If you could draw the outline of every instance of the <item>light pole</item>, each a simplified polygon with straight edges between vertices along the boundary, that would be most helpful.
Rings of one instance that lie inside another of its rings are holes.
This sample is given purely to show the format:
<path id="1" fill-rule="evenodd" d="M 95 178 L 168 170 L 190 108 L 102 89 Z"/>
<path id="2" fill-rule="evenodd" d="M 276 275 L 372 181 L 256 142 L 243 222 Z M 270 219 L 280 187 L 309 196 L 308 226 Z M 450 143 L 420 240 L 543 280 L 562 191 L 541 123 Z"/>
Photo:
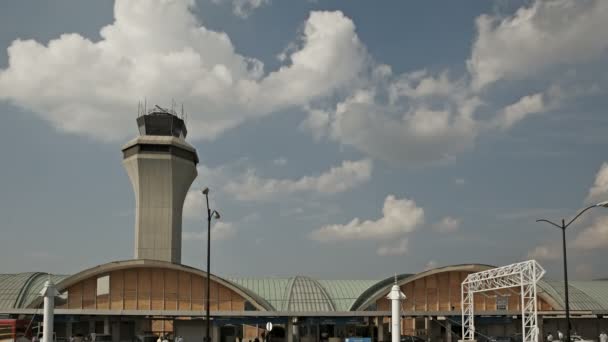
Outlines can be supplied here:
<path id="1" fill-rule="evenodd" d="M 205 187 L 202 191 L 206 199 L 208 231 L 207 238 L 207 265 L 206 274 L 207 278 L 206 285 L 206 331 L 205 342 L 210 342 L 210 250 L 211 228 L 211 221 L 212 217 L 216 219 L 220 219 L 220 214 L 215 210 L 212 211 L 209 206 L 209 188 Z"/>
<path id="2" fill-rule="evenodd" d="M 588 210 L 593 208 L 600 207 L 608 208 L 608 201 L 604 201 L 585 208 L 582 210 L 572 219 L 566 224 L 564 219 L 561 220 L 561 225 L 546 219 L 539 219 L 535 222 L 545 222 L 550 224 L 558 228 L 562 231 L 563 257 L 564 279 L 565 303 L 566 317 L 567 325 L 566 338 L 566 342 L 571 342 L 571 333 L 570 312 L 569 299 L 568 282 L 567 263 L 566 240 L 566 229 L 579 217 Z"/>

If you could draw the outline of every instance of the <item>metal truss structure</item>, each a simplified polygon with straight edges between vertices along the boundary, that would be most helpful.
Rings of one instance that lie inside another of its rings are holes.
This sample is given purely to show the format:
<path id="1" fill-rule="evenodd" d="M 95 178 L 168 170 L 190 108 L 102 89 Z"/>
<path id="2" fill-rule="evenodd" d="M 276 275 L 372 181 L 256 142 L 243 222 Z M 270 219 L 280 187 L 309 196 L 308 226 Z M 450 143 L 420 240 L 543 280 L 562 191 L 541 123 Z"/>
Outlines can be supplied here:
<path id="1" fill-rule="evenodd" d="M 522 319 L 522 334 L 523 342 L 538 342 L 537 307 L 537 292 L 536 288 L 537 282 L 545 275 L 545 271 L 534 259 L 529 261 L 521 262 L 468 275 L 461 285 L 462 311 L 462 337 L 463 341 L 475 341 L 474 309 L 474 297 L 475 293 L 505 289 L 516 287 L 520 287 Z"/>

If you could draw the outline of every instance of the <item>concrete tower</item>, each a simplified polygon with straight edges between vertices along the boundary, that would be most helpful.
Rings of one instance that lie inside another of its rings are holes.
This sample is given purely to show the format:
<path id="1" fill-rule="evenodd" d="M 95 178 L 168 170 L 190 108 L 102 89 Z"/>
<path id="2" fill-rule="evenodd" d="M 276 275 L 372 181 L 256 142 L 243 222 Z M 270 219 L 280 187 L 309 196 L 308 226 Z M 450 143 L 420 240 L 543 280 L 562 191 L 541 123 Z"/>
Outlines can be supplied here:
<path id="1" fill-rule="evenodd" d="M 131 141 L 122 147 L 124 165 L 132 184 L 136 201 L 134 258 L 139 259 L 149 259 L 166 261 L 181 264 L 182 213 L 183 205 L 188 189 L 197 175 L 196 167 L 198 157 L 195 149 L 185 141 L 187 131 L 183 120 L 172 112 L 156 106 L 155 109 L 137 118 L 140 136 Z"/>

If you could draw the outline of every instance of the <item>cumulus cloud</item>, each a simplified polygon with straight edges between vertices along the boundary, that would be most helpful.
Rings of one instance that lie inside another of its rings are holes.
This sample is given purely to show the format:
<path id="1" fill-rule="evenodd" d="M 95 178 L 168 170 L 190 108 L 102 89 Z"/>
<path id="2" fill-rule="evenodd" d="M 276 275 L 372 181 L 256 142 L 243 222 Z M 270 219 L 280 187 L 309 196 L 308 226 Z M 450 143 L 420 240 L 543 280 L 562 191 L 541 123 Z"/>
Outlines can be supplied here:
<path id="1" fill-rule="evenodd" d="M 608 200 L 608 163 L 603 163 L 600 168 L 596 175 L 594 183 L 590 190 L 586 198 L 586 202 L 590 203 L 599 202 L 603 201 Z"/>
<path id="2" fill-rule="evenodd" d="M 250 170 L 238 180 L 228 182 L 224 188 L 226 192 L 243 201 L 266 200 L 282 197 L 289 194 L 310 192 L 324 194 L 331 194 L 343 192 L 353 188 L 369 180 L 372 172 L 372 164 L 371 160 L 365 159 L 357 161 L 344 161 L 341 165 L 333 167 L 329 170 L 317 176 L 305 176 L 297 180 L 262 178 L 256 175 L 254 170 Z"/>
<path id="3" fill-rule="evenodd" d="M 362 221 L 358 217 L 346 224 L 336 224 L 324 226 L 312 232 L 311 238 L 318 241 L 323 242 L 346 240 L 384 240 L 391 239 L 402 236 L 414 230 L 424 222 L 424 210 L 416 205 L 414 201 L 406 198 L 399 199 L 392 195 L 388 195 L 385 200 L 382 211 L 383 216 L 376 220 L 368 220 Z"/>
<path id="4" fill-rule="evenodd" d="M 570 65 L 598 59 L 605 54 L 608 44 L 604 32 L 608 31 L 608 2 L 600 0 L 534 0 L 526 7 L 519 8 L 514 15 L 505 16 L 497 15 L 481 15 L 476 19 L 477 35 L 470 58 L 467 63 L 472 79 L 473 88 L 480 89 L 501 79 L 523 79 L 556 66 Z"/>
<path id="5" fill-rule="evenodd" d="M 237 231 L 235 227 L 232 223 L 219 221 L 212 224 L 211 233 L 211 240 L 215 241 L 226 240 L 232 238 L 236 235 Z M 207 231 L 202 232 L 183 232 L 182 239 L 188 241 L 206 241 L 207 237 Z"/>
<path id="6" fill-rule="evenodd" d="M 0 72 L 0 98 L 36 113 L 59 130 L 89 136 L 105 141 L 121 140 L 134 132 L 133 118 L 137 102 L 147 97 L 150 103 L 167 104 L 173 99 L 183 103 L 189 113 L 189 131 L 197 138 L 212 138 L 252 117 L 258 117 L 292 106 L 305 105 L 313 100 L 331 96 L 334 91 L 349 84 L 367 64 L 367 52 L 356 35 L 354 23 L 340 12 L 311 12 L 295 47 L 277 70 L 265 74 L 262 61 L 237 54 L 227 34 L 208 29 L 198 23 L 191 11 L 195 1 L 117 0 L 114 7 L 114 22 L 100 30 L 100 41 L 92 41 L 77 34 L 64 34 L 45 45 L 33 40 L 15 40 L 8 49 L 8 67 Z"/>
<path id="7" fill-rule="evenodd" d="M 577 236 L 574 241 L 574 247 L 581 249 L 590 249 L 603 248 L 608 247 L 608 217 L 600 217 L 595 219 L 591 226 L 585 229 L 580 233 Z"/>
<path id="8" fill-rule="evenodd" d="M 407 246 L 408 240 L 406 239 L 401 239 L 401 240 L 394 244 L 389 244 L 382 246 L 380 246 L 377 250 L 377 254 L 381 256 L 393 256 L 402 255 L 406 254 L 407 250 Z"/>
<path id="9" fill-rule="evenodd" d="M 232 7 L 234 15 L 244 19 L 251 15 L 253 11 L 261 7 L 270 3 L 270 0 L 232 0 Z M 212 0 L 213 3 L 219 4 L 225 1 L 222 0 Z"/>
<path id="10" fill-rule="evenodd" d="M 527 257 L 530 259 L 549 260 L 556 260 L 561 258 L 560 250 L 560 246 L 556 244 L 555 246 L 540 245 L 536 247 L 528 253 Z"/>
<path id="11" fill-rule="evenodd" d="M 461 223 L 461 219 L 455 218 L 448 216 L 449 217 L 445 217 L 440 221 L 438 222 L 433 225 L 433 229 L 438 232 L 444 233 L 448 233 L 457 231 L 459 228 Z"/>
<path id="12" fill-rule="evenodd" d="M 546 107 L 544 102 L 542 93 L 538 93 L 532 95 L 524 96 L 516 102 L 504 108 L 495 119 L 495 124 L 502 129 L 506 129 L 510 128 L 518 122 L 524 119 L 527 115 L 542 112 L 546 110 Z"/>

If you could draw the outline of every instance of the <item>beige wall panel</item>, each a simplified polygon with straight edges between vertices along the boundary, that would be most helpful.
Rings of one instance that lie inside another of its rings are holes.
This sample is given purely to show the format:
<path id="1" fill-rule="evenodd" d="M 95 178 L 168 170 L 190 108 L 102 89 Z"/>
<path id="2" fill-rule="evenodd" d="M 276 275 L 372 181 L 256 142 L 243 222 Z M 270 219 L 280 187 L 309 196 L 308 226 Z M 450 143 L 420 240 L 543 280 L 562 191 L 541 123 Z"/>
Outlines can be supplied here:
<path id="1" fill-rule="evenodd" d="M 92 277 L 94 278 L 86 279 L 83 283 L 83 301 L 82 305 L 83 309 L 95 309 L 96 291 L 96 277 Z"/>
<path id="2" fill-rule="evenodd" d="M 231 294 L 231 301 L 232 311 L 244 311 L 245 301 L 242 297 L 235 292 L 230 290 Z"/>
<path id="3" fill-rule="evenodd" d="M 71 309 L 81 309 L 82 307 L 82 296 L 83 294 L 82 283 L 79 283 L 72 286 L 68 289 L 68 307 Z"/>
<path id="4" fill-rule="evenodd" d="M 376 302 L 377 306 L 377 310 L 380 311 L 390 311 L 390 307 L 389 302 L 386 298 L 381 298 Z"/>
<path id="5" fill-rule="evenodd" d="M 160 269 L 152 269 L 151 272 L 151 310 L 164 310 L 164 271 Z"/>
<path id="6" fill-rule="evenodd" d="M 427 288 L 426 290 L 427 302 L 427 310 L 430 311 L 435 311 L 439 310 L 438 292 L 438 288 Z"/>
<path id="7" fill-rule="evenodd" d="M 177 310 L 177 297 L 178 275 L 177 271 L 165 270 L 165 310 Z"/>
<path id="8" fill-rule="evenodd" d="M 137 290 L 137 308 L 140 310 L 147 310 L 151 309 L 151 269 L 138 269 Z"/>
<path id="9" fill-rule="evenodd" d="M 204 301 L 203 282 L 203 278 L 198 276 L 192 276 L 192 310 L 204 310 Z"/>
<path id="10" fill-rule="evenodd" d="M 513 293 L 512 292 L 508 299 L 508 310 L 520 310 L 520 305 L 521 297 L 519 294 L 520 293 L 517 289 L 516 292 L 518 294 Z"/>
<path id="11" fill-rule="evenodd" d="M 137 270 L 124 270 L 124 309 L 129 310 L 133 310 L 137 309 Z"/>
<path id="12" fill-rule="evenodd" d="M 401 286 L 401 291 L 405 294 L 406 298 L 403 304 L 404 310 L 408 311 L 412 311 L 414 308 L 414 295 L 415 297 L 414 291 L 414 287 L 412 283 L 408 283 L 404 285 L 406 286 Z"/>
<path id="13" fill-rule="evenodd" d="M 232 297 L 230 292 L 232 292 L 230 290 L 223 286 L 218 286 L 219 288 L 219 310 L 224 311 L 228 311 L 232 309 L 231 306 Z"/>
<path id="14" fill-rule="evenodd" d="M 111 309 L 116 310 L 123 310 L 123 271 L 115 271 L 110 274 L 110 305 Z"/>
<path id="15" fill-rule="evenodd" d="M 96 303 L 97 309 L 104 310 L 106 310 L 110 308 L 109 305 L 109 295 L 105 294 L 107 295 L 103 295 L 97 296 Z"/>
<path id="16" fill-rule="evenodd" d="M 436 288 L 438 287 L 437 276 L 438 275 L 431 275 L 426 277 L 426 288 Z"/>
<path id="17" fill-rule="evenodd" d="M 178 306 L 180 310 L 191 310 L 191 277 L 189 273 L 183 272 L 179 272 L 178 287 Z"/>
<path id="18" fill-rule="evenodd" d="M 210 310 L 214 310 L 212 311 L 218 310 L 218 286 L 215 282 L 211 282 L 210 291 Z"/>

